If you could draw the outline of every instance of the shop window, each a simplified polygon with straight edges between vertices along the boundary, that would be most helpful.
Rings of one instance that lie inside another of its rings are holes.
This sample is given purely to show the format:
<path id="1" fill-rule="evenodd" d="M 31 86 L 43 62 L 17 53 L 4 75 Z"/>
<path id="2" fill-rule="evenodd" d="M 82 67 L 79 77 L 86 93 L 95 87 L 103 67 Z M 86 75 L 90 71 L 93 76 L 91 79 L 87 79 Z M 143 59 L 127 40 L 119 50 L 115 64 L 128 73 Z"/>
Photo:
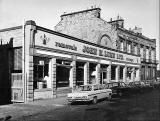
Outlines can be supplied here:
<path id="1" fill-rule="evenodd" d="M 56 84 L 57 88 L 60 87 L 69 87 L 69 81 L 70 73 L 71 65 L 71 61 L 57 59 L 56 64 L 57 62 L 56 76 Z"/>
<path id="2" fill-rule="evenodd" d="M 50 78 L 51 74 L 49 74 L 49 58 L 35 57 L 34 58 L 34 89 L 50 88 L 51 88 L 51 80 Z"/>
<path id="3" fill-rule="evenodd" d="M 127 79 L 128 81 L 131 80 L 131 75 L 132 71 L 131 68 L 127 68 Z"/>
<path id="4" fill-rule="evenodd" d="M 120 79 L 123 79 L 123 67 L 120 66 Z"/>
<path id="5" fill-rule="evenodd" d="M 145 80 L 145 68 L 146 67 L 142 66 L 141 71 L 141 80 Z"/>
<path id="6" fill-rule="evenodd" d="M 107 69 L 108 65 L 103 65 L 101 64 L 100 77 L 100 82 L 101 84 L 106 83 L 108 82 L 107 77 Z"/>
<path id="7" fill-rule="evenodd" d="M 116 66 L 111 66 L 111 80 L 115 80 L 116 76 Z"/>
<path id="8" fill-rule="evenodd" d="M 96 81 L 96 64 L 93 63 L 89 63 L 89 74 L 90 72 L 89 81 L 90 85 L 91 83 L 95 83 Z"/>
<path id="9" fill-rule="evenodd" d="M 76 65 L 76 85 L 83 85 L 84 79 L 84 63 L 77 62 Z"/>

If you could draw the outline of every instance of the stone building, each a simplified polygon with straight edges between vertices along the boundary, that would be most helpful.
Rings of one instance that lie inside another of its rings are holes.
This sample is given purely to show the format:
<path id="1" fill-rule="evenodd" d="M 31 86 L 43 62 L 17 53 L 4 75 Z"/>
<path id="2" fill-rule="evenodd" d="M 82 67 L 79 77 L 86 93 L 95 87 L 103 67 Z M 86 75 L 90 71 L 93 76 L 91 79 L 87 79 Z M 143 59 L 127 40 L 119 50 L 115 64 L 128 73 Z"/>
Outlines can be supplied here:
<path id="1" fill-rule="evenodd" d="M 110 48 L 115 49 L 128 54 L 140 56 L 141 58 L 141 65 L 140 67 L 141 71 L 140 80 L 143 81 L 154 81 L 156 78 L 156 68 L 157 64 L 156 57 L 156 41 L 155 39 L 151 39 L 143 35 L 142 34 L 142 28 L 135 27 L 133 30 L 128 30 L 124 28 L 124 21 L 122 18 L 118 16 L 116 20 L 112 20 L 111 18 L 109 22 L 108 22 L 102 19 L 101 16 L 101 9 L 99 8 L 94 8 L 86 10 L 72 13 L 70 13 L 61 15 L 61 20 L 55 27 L 55 31 L 56 31 L 70 35 L 88 41 Z M 128 68 L 128 70 L 136 70 L 133 68 Z"/>
<path id="2" fill-rule="evenodd" d="M 128 30 L 124 28 L 124 21 L 122 18 L 118 17 L 117 20 L 112 21 L 112 19 L 107 23 L 109 23 L 116 27 L 117 29 L 118 34 L 117 49 L 124 52 L 130 53 L 136 55 L 140 55 L 141 59 L 141 79 L 139 80 L 144 81 L 155 81 L 156 79 L 156 73 L 158 60 L 157 62 L 156 57 L 156 41 L 155 39 L 151 39 L 143 35 L 142 34 L 142 28 L 134 27 L 136 28 Z"/>
<path id="3" fill-rule="evenodd" d="M 100 43 L 95 43 L 87 41 L 80 39 L 45 28 L 39 26 L 33 21 L 27 21 L 24 26 L 19 26 L 0 30 L 0 35 L 1 45 L 0 53 L 5 54 L 1 60 L 1 68 L 0 79 L 3 84 L 3 89 L 1 91 L 1 97 L 4 97 L 3 92 L 6 94 L 10 94 L 7 101 L 20 102 L 24 102 L 33 101 L 37 99 L 52 98 L 64 95 L 69 92 L 74 88 L 79 85 L 93 83 L 106 83 L 112 81 L 123 81 L 127 83 L 135 77 L 139 81 L 140 65 L 140 56 L 130 54 L 101 45 L 102 42 L 112 38 L 116 38 L 115 34 L 108 35 L 106 34 L 101 37 Z M 135 71 L 128 70 L 128 68 L 134 68 Z M 130 71 L 129 75 L 126 74 Z M 114 34 L 116 32 L 112 30 Z M 115 37 L 111 37 L 114 35 Z"/>

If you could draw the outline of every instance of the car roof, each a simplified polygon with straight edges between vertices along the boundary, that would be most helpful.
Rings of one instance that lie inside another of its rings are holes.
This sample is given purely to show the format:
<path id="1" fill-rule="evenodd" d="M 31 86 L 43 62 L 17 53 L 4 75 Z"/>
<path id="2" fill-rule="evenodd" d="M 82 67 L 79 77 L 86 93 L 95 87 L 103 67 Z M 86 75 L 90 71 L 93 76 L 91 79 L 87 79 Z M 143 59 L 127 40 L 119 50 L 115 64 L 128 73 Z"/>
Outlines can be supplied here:
<path id="1" fill-rule="evenodd" d="M 87 84 L 85 85 L 79 85 L 82 86 L 90 86 L 101 85 L 105 85 L 103 84 Z"/>
<path id="2" fill-rule="evenodd" d="M 123 82 L 110 82 L 106 84 L 118 83 L 125 83 Z"/>

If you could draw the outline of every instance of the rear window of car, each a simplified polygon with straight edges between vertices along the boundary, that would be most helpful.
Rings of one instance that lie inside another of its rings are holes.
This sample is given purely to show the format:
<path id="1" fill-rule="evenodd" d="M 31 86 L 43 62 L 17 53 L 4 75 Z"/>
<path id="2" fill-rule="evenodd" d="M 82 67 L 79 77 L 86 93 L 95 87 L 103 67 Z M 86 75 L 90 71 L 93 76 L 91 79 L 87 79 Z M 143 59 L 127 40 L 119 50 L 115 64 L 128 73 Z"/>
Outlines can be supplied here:
<path id="1" fill-rule="evenodd" d="M 84 85 L 86 86 L 80 86 L 80 90 L 83 91 L 91 91 L 92 90 L 92 86 L 88 85 Z"/>
<path id="2" fill-rule="evenodd" d="M 113 83 L 113 87 L 118 86 L 118 83 Z"/>

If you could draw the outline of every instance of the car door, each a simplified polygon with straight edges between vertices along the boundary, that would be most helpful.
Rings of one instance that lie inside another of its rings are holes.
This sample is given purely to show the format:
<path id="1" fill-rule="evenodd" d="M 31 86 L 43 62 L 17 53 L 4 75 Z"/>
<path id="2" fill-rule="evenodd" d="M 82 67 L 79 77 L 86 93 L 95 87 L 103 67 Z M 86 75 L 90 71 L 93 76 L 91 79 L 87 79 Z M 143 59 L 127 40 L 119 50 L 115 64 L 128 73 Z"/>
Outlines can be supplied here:
<path id="1" fill-rule="evenodd" d="M 105 87 L 105 86 L 100 85 L 100 89 L 102 94 L 101 94 L 103 98 L 109 97 L 108 96 L 108 92 L 106 88 Z"/>
<path id="2" fill-rule="evenodd" d="M 94 92 L 96 97 L 97 95 L 97 99 L 101 99 L 101 91 L 99 89 L 98 85 L 94 85 Z"/>

